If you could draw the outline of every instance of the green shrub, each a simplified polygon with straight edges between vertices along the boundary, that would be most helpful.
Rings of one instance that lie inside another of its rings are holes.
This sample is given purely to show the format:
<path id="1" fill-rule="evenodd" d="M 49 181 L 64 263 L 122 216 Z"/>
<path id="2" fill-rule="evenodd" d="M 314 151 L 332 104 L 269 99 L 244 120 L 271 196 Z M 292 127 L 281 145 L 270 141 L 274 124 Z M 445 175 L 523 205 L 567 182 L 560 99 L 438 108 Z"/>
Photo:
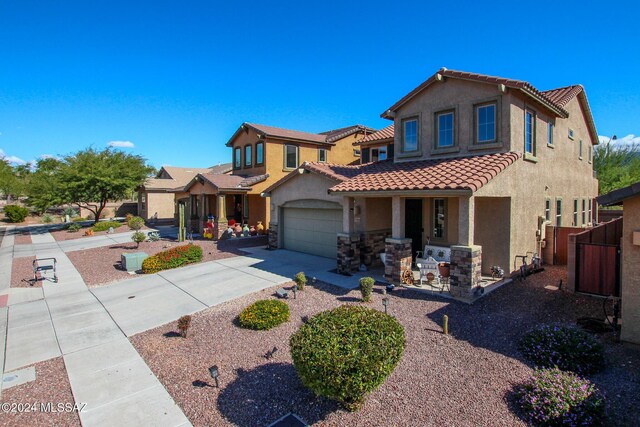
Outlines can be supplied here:
<path id="1" fill-rule="evenodd" d="M 76 232 L 80 230 L 82 228 L 80 224 L 76 223 L 73 223 L 68 226 L 65 228 L 69 231 L 67 232 Z"/>
<path id="2" fill-rule="evenodd" d="M 598 340 L 588 333 L 575 327 L 551 324 L 540 326 L 526 333 L 519 343 L 519 349 L 525 358 L 539 367 L 551 368 L 556 366 L 562 370 L 584 374 L 600 371 L 604 366 L 604 348 Z"/>
<path id="3" fill-rule="evenodd" d="M 305 272 L 300 272 L 295 275 L 294 279 L 295 283 L 296 281 L 297 289 L 301 291 L 305 288 L 307 281 L 306 277 L 304 273 Z"/>
<path id="4" fill-rule="evenodd" d="M 136 243 L 137 245 L 138 248 L 139 246 L 139 244 L 145 241 L 147 237 L 145 233 L 140 231 L 135 231 L 132 235 L 131 237 L 132 241 Z"/>
<path id="5" fill-rule="evenodd" d="M 46 224 L 54 222 L 53 221 L 53 217 L 49 214 L 44 214 L 42 217 L 42 222 Z"/>
<path id="6" fill-rule="evenodd" d="M 245 328 L 257 330 L 267 330 L 277 326 L 289 320 L 290 312 L 288 305 L 285 302 L 276 300 L 259 300 L 249 306 L 243 310 L 239 317 L 240 325 Z"/>
<path id="7" fill-rule="evenodd" d="M 92 228 L 94 232 L 96 232 L 107 231 L 111 226 L 115 229 L 121 226 L 123 224 L 117 221 L 103 221 L 95 224 Z"/>
<path id="8" fill-rule="evenodd" d="M 29 214 L 29 210 L 24 207 L 16 205 L 7 205 L 4 209 L 4 213 L 6 218 L 8 218 L 10 222 L 17 223 L 23 222 Z"/>
<path id="9" fill-rule="evenodd" d="M 138 216 L 133 217 L 127 221 L 127 224 L 131 230 L 140 230 L 145 224 L 144 219 Z"/>
<path id="10" fill-rule="evenodd" d="M 157 232 L 149 232 L 147 235 L 147 239 L 152 242 L 159 241 L 160 239 L 160 234 Z"/>
<path id="11" fill-rule="evenodd" d="M 366 395 L 381 385 L 389 374 L 391 374 L 401 359 L 405 345 L 404 327 L 393 317 L 376 310 L 360 306 L 345 305 L 335 309 L 319 313 L 307 321 L 290 339 L 290 345 L 294 366 L 303 384 L 312 390 L 318 395 L 339 401 L 347 410 L 356 410 L 364 400 Z"/>
<path id="12" fill-rule="evenodd" d="M 570 372 L 565 372 L 553 367 L 553 369 L 536 369 L 530 379 L 516 390 L 517 402 L 529 424 L 543 426 L 580 426 L 603 425 L 606 415 L 606 403 L 605 396 L 590 382 Z"/>
<path id="13" fill-rule="evenodd" d="M 142 270 L 144 274 L 149 274 L 164 270 L 175 268 L 185 265 L 201 261 L 202 259 L 202 248 L 196 245 L 188 244 L 189 245 L 178 246 L 158 253 L 145 259 L 142 264 Z"/>
<path id="14" fill-rule="evenodd" d="M 87 219 L 77 216 L 79 217 L 75 217 L 70 220 L 73 222 L 81 222 L 86 220 Z"/>
<path id="15" fill-rule="evenodd" d="M 370 301 L 373 288 L 375 281 L 372 277 L 364 277 L 359 280 L 359 286 L 362 296 L 363 302 L 368 302 Z"/>

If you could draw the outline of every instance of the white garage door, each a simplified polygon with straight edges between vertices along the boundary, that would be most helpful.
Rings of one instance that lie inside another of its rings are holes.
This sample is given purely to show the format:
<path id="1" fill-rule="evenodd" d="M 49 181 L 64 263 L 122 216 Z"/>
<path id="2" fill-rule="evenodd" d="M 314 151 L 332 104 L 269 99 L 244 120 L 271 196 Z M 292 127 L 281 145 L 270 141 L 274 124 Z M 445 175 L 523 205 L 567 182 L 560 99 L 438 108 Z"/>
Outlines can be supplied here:
<path id="1" fill-rule="evenodd" d="M 337 233 L 342 232 L 342 211 L 334 209 L 316 209 L 294 208 L 285 208 L 283 218 L 283 242 L 286 249 L 332 258 L 336 258 L 337 248 Z"/>

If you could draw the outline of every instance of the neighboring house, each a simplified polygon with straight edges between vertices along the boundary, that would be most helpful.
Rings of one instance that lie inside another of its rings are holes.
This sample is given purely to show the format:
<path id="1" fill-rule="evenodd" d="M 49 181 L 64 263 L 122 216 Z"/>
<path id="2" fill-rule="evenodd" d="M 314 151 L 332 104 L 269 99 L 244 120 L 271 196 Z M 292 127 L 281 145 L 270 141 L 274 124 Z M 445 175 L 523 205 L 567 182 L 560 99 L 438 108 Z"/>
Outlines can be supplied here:
<path id="1" fill-rule="evenodd" d="M 249 123 L 243 123 L 225 145 L 232 148 L 233 168 L 232 174 L 226 177 L 215 176 L 209 173 L 200 173 L 185 186 L 177 198 L 188 197 L 190 205 L 190 228 L 201 231 L 210 215 L 214 217 L 218 236 L 225 231 L 229 220 L 256 225 L 259 220 L 267 229 L 270 218 L 269 199 L 261 195 L 265 189 L 298 167 L 304 161 L 327 162 L 342 164 L 355 163 L 359 161 L 352 143 L 376 130 L 360 125 L 350 126 L 317 134 Z"/>
<path id="2" fill-rule="evenodd" d="M 640 277 L 638 273 L 640 269 L 640 181 L 628 187 L 611 192 L 598 198 L 598 203 L 604 206 L 623 204 L 623 232 L 621 242 L 621 289 L 622 319 L 621 340 L 640 344 Z"/>
<path id="3" fill-rule="evenodd" d="M 481 274 L 489 274 L 492 266 L 497 265 L 510 272 L 516 256 L 541 251 L 545 221 L 558 225 L 587 225 L 592 222 L 592 205 L 598 189 L 592 166 L 592 146 L 599 142 L 583 86 L 577 85 L 542 92 L 523 81 L 449 70 L 443 68 L 384 112 L 381 116 L 394 121 L 393 159 L 344 168 L 329 164 L 309 163 L 265 190 L 271 197 L 271 241 L 274 246 L 292 248 L 318 254 L 337 256 L 338 270 L 352 271 L 362 264 L 378 263 L 377 253 L 386 252 L 385 272 L 394 282 L 399 282 L 403 270 L 410 268 L 412 256 L 427 243 L 451 249 L 452 294 L 462 298 L 469 297 Z M 339 230 L 335 252 L 330 252 L 327 247 L 332 228 Z M 296 240 L 305 239 L 307 248 L 302 250 Z M 304 237 L 291 238 L 301 233 L 301 223 L 306 232 Z M 573 216 L 574 203 L 581 212 Z M 328 242 L 322 247 L 313 243 L 319 241 Z M 320 217 L 320 208 L 329 213 Z M 390 146 L 388 137 L 383 145 Z"/>
<path id="4" fill-rule="evenodd" d="M 368 135 L 353 143 L 354 146 L 359 147 L 361 152 L 360 161 L 361 164 L 380 161 L 394 158 L 394 125 L 391 125 L 381 130 Z"/>
<path id="5" fill-rule="evenodd" d="M 163 166 L 155 177 L 147 180 L 144 185 L 138 188 L 138 215 L 147 220 L 168 221 L 174 221 L 176 211 L 175 196 L 176 189 L 181 189 L 199 173 L 224 174 L 231 172 L 231 164 L 229 163 L 207 168 L 195 168 L 183 167 Z"/>

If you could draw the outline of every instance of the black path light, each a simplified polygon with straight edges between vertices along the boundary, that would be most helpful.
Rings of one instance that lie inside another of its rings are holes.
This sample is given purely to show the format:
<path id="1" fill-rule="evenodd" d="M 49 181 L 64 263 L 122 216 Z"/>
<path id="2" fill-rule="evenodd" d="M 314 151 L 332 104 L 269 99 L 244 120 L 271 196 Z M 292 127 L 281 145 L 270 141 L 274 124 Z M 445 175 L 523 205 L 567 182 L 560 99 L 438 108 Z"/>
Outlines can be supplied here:
<path id="1" fill-rule="evenodd" d="M 294 295 L 294 299 L 297 299 L 297 295 L 298 287 L 296 283 L 292 288 L 293 293 Z"/>
<path id="2" fill-rule="evenodd" d="M 389 303 L 389 297 L 387 296 L 382 299 L 382 302 L 385 310 L 385 314 L 387 314 L 387 310 Z"/>
<path id="3" fill-rule="evenodd" d="M 219 371 L 217 365 L 214 365 L 208 368 L 211 377 L 215 380 L 216 388 L 219 388 L 219 378 L 218 380 L 219 375 Z"/>

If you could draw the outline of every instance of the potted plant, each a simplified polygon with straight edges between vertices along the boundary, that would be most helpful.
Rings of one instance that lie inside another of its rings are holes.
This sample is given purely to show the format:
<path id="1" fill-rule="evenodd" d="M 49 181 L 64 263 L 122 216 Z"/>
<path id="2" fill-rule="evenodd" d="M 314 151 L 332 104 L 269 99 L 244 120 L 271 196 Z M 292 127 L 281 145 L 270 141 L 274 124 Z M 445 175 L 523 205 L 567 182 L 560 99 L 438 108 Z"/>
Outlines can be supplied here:
<path id="1" fill-rule="evenodd" d="M 441 277 L 446 278 L 450 277 L 450 264 L 445 262 L 440 262 L 438 265 L 438 270 Z"/>

